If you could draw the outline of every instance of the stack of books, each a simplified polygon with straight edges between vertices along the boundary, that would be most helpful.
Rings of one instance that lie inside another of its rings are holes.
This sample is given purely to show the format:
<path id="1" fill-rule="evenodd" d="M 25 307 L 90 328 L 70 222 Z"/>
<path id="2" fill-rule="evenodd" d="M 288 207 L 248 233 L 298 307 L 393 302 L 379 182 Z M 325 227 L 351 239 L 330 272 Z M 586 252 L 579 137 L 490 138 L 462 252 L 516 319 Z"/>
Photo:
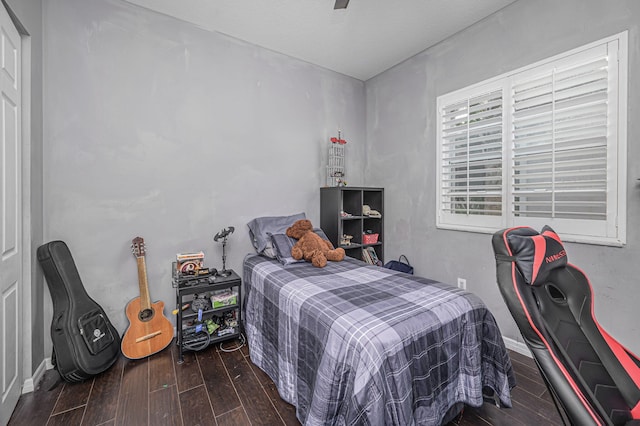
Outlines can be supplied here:
<path id="1" fill-rule="evenodd" d="M 382 262 L 378 258 L 374 248 L 372 247 L 367 247 L 362 249 L 362 259 L 367 263 L 373 265 L 382 266 Z"/>

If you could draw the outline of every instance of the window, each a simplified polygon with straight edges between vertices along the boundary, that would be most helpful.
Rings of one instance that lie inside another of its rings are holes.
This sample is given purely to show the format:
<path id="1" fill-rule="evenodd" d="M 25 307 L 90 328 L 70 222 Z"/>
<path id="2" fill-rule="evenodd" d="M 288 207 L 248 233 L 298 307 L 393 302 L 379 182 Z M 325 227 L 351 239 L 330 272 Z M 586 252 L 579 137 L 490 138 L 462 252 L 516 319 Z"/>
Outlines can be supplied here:
<path id="1" fill-rule="evenodd" d="M 626 69 L 627 47 L 626 32 L 613 37 L 452 93 L 438 97 L 438 227 L 483 232 L 493 232 L 502 228 L 523 225 L 539 229 L 546 224 L 550 225 L 568 241 L 621 245 L 626 241 Z"/>

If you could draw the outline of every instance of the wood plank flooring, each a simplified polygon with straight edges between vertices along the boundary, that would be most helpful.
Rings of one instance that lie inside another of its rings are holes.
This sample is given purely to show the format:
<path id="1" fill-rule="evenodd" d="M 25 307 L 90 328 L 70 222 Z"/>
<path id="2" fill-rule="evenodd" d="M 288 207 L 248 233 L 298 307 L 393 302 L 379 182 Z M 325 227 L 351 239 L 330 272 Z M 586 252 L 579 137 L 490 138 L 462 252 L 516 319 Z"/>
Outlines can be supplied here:
<path id="1" fill-rule="evenodd" d="M 295 408 L 281 399 L 274 384 L 269 377 L 251 363 L 246 345 L 235 352 L 222 352 L 217 344 L 197 353 L 185 352 L 184 364 L 177 364 L 177 347 L 172 345 L 160 353 L 143 360 L 129 360 L 123 357 L 109 370 L 93 379 L 79 384 L 60 383 L 55 389 L 47 390 L 55 380 L 55 373 L 48 370 L 35 392 L 22 395 L 8 425 L 134 425 L 219 425 L 300 425 L 295 415 Z M 513 409 L 501 409 L 488 402 L 479 408 L 465 407 L 462 416 L 447 426 L 492 425 L 545 425 L 562 424 L 533 360 L 510 350 L 518 385 L 512 391 Z M 224 349 L 231 349 L 239 345 L 237 341 L 223 343 Z"/>

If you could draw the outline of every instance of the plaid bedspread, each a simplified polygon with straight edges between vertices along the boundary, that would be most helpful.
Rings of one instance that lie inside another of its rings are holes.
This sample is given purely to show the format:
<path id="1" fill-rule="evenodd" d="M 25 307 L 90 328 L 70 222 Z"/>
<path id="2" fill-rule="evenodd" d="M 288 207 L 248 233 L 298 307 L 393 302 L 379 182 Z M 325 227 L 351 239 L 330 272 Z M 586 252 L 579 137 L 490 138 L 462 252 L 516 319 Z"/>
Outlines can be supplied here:
<path id="1" fill-rule="evenodd" d="M 245 289 L 244 318 L 251 360 L 271 377 L 283 399 L 297 406 L 297 418 L 306 425 L 352 424 L 377 425 L 436 425 L 441 423 L 450 408 L 460 402 L 475 406 L 483 404 L 483 386 L 494 390 L 504 406 L 511 407 L 510 390 L 515 384 L 511 363 L 495 319 L 479 298 L 460 289 L 430 280 L 366 264 L 347 258 L 342 262 L 329 262 L 325 268 L 316 268 L 305 262 L 284 267 L 276 261 L 255 255 L 245 257 L 243 269 Z"/>

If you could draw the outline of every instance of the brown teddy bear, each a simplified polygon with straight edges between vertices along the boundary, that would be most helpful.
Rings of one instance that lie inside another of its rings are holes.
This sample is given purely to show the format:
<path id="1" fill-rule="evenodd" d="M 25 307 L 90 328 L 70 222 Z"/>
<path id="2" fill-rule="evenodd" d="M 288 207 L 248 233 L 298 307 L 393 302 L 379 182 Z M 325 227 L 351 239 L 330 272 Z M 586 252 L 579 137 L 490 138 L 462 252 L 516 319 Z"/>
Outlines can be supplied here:
<path id="1" fill-rule="evenodd" d="M 313 232 L 312 222 L 306 219 L 296 221 L 291 227 L 286 230 L 286 235 L 290 237 L 298 240 L 291 250 L 292 257 L 297 260 L 303 259 L 320 268 L 326 266 L 328 260 L 335 261 L 343 261 L 345 254 L 344 249 L 340 248 L 335 249 L 330 241 L 322 239 L 319 235 Z"/>

